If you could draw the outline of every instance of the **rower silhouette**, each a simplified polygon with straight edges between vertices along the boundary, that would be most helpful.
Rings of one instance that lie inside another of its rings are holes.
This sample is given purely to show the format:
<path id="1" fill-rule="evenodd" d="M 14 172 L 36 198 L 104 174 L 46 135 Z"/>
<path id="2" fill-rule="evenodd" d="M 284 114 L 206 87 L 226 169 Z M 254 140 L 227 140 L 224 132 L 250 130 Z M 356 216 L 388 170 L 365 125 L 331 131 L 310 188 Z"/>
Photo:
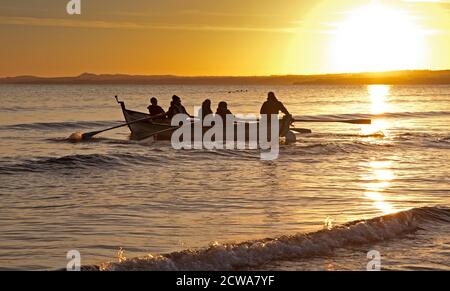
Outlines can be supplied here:
<path id="1" fill-rule="evenodd" d="M 198 115 L 198 119 L 199 117 L 201 121 L 202 120 L 207 116 L 211 114 L 213 114 L 213 112 L 211 108 L 211 100 L 207 99 L 202 103 L 201 110 L 200 108 Z"/>
<path id="2" fill-rule="evenodd" d="M 272 140 L 271 128 L 272 120 L 272 115 L 277 115 L 281 112 L 285 114 L 285 116 L 282 120 L 280 126 L 282 128 L 289 128 L 285 126 L 290 125 L 292 116 L 281 101 L 278 100 L 274 92 L 269 92 L 267 100 L 261 107 L 260 114 L 267 117 L 267 136 L 269 140 Z M 285 135 L 289 132 L 288 131 L 284 132 L 280 132 L 280 136 Z M 290 124 L 286 124 L 287 121 Z"/>
<path id="3" fill-rule="evenodd" d="M 219 103 L 216 113 L 218 115 L 221 117 L 225 125 L 226 121 L 226 116 L 228 115 L 232 115 L 232 113 L 228 108 L 228 104 L 225 102 L 223 101 Z"/>
<path id="4" fill-rule="evenodd" d="M 151 105 L 146 108 L 150 111 L 149 112 L 150 116 L 160 116 L 160 119 L 164 119 L 164 116 L 162 116 L 165 112 L 163 108 L 158 105 L 158 101 L 157 98 L 153 97 L 150 100 Z"/>
<path id="5" fill-rule="evenodd" d="M 262 106 L 260 112 L 261 115 L 268 115 L 269 121 L 271 117 L 271 115 L 278 115 L 280 111 L 286 115 L 290 116 L 291 115 L 282 102 L 277 99 L 274 92 L 270 92 L 269 91 L 267 100 Z"/>
<path id="6" fill-rule="evenodd" d="M 180 114 L 185 114 L 192 118 L 193 116 L 190 115 L 182 104 L 181 102 L 181 98 L 176 95 L 175 94 L 172 98 L 172 101 L 169 109 L 167 113 L 167 117 L 171 120 L 175 115 Z"/>

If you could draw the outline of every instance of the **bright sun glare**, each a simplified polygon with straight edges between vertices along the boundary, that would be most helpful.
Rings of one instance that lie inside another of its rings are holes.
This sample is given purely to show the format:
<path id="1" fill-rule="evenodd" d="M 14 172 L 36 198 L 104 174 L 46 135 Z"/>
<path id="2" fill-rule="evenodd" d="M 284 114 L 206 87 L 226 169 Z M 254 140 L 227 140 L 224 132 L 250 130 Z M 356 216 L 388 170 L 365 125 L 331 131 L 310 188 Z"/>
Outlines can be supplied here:
<path id="1" fill-rule="evenodd" d="M 423 67 L 425 63 L 424 50 L 424 40 L 421 28 L 415 23 L 414 18 L 405 11 L 398 9 L 377 4 L 372 4 L 352 11 L 348 16 L 345 21 L 337 25 L 337 29 L 334 32 L 335 36 L 332 48 L 332 58 L 334 65 L 336 71 L 345 72 L 357 72 L 380 71 L 415 69 Z"/>

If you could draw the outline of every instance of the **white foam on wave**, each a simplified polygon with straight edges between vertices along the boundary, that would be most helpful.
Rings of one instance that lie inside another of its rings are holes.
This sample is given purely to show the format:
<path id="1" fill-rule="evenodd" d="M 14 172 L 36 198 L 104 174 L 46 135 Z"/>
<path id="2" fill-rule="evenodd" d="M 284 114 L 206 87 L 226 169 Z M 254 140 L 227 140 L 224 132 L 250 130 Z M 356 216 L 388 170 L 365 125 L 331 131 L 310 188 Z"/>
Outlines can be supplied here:
<path id="1" fill-rule="evenodd" d="M 405 234 L 411 233 L 424 227 L 424 224 L 431 222 L 450 223 L 450 209 L 445 207 L 426 207 L 424 208 L 417 208 L 406 211 L 367 220 L 356 221 L 329 229 L 307 234 L 301 234 L 249 241 L 233 244 L 214 244 L 207 248 L 196 250 L 188 250 L 162 255 L 149 255 L 145 257 L 129 259 L 125 259 L 117 263 L 106 263 L 98 266 L 86 267 L 85 270 L 130 271 L 144 270 L 146 271 L 225 271 L 236 270 L 260 266 L 267 263 L 279 260 L 308 258 L 309 257 L 332 254 L 334 249 L 355 245 L 374 243 L 399 237 Z"/>

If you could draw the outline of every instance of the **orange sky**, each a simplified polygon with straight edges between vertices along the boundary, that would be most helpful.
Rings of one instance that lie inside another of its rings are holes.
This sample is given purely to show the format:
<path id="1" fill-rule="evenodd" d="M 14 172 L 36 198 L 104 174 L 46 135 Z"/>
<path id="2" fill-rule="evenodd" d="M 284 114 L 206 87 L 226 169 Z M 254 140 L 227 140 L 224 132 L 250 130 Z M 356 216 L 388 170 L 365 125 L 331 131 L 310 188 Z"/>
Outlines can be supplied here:
<path id="1" fill-rule="evenodd" d="M 101 73 L 201 75 L 249 75 L 302 74 L 409 69 L 449 69 L 450 63 L 450 1 L 426 0 L 301 0 L 167 0 L 163 1 L 143 0 L 124 1 L 114 0 L 82 0 L 82 16 L 68 16 L 65 6 L 68 1 L 54 0 L 29 1 L 21 0 L 3 0 L 0 4 L 0 36 L 3 41 L 0 47 L 0 76 L 30 75 L 49 76 L 77 75 L 84 72 Z"/>

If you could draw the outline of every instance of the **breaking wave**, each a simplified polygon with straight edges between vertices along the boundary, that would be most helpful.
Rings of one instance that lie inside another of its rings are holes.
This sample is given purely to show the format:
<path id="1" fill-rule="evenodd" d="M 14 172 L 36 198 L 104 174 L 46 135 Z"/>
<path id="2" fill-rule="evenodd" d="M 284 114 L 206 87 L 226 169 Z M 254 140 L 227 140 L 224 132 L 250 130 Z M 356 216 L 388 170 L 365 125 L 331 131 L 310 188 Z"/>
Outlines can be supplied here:
<path id="1" fill-rule="evenodd" d="M 424 207 L 366 220 L 355 221 L 327 230 L 323 230 L 313 233 L 292 235 L 244 242 L 232 244 L 223 244 L 215 243 L 206 248 L 195 250 L 187 250 L 161 255 L 149 255 L 145 257 L 129 259 L 122 258 L 122 262 L 112 263 L 106 263 L 95 266 L 85 266 L 83 270 L 130 271 L 142 270 L 149 271 L 224 271 L 243 270 L 280 260 L 309 258 L 314 256 L 331 255 L 335 249 L 348 247 L 354 245 L 371 244 L 391 239 L 400 238 L 404 235 L 413 233 L 418 230 L 427 228 L 427 225 L 446 224 L 450 223 L 450 208 L 444 207 Z"/>

